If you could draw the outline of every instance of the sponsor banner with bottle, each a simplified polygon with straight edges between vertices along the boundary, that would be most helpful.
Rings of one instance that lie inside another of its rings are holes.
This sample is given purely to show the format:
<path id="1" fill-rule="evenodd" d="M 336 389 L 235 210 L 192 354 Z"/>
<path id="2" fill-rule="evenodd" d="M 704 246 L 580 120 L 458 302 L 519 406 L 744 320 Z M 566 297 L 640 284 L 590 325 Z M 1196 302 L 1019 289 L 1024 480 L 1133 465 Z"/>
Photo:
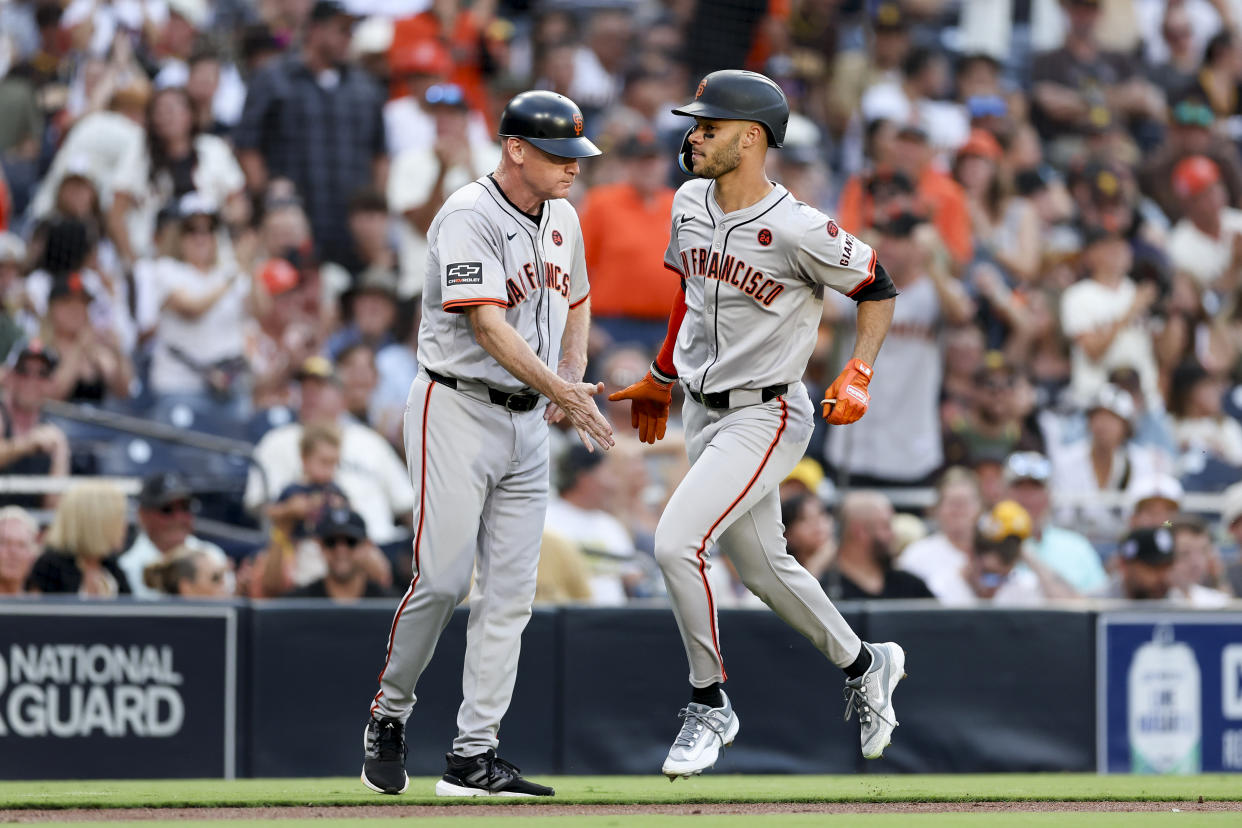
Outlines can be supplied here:
<path id="1" fill-rule="evenodd" d="M 61 778 L 232 777 L 235 770 L 236 651 L 237 611 L 232 607 L 113 604 L 0 603 L 0 779 Z"/>
<path id="2" fill-rule="evenodd" d="M 1097 627 L 1097 760 L 1100 773 L 1189 774 L 1204 772 L 1242 772 L 1242 613 L 1105 613 L 1099 615 Z"/>

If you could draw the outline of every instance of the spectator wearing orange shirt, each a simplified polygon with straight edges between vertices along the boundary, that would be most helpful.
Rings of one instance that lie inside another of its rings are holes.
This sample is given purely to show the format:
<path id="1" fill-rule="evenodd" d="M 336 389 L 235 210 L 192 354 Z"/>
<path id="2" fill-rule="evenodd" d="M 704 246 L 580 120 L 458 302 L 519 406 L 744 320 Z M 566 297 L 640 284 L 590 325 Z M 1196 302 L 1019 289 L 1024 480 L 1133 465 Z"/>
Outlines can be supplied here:
<path id="1" fill-rule="evenodd" d="M 680 283 L 677 275 L 664 267 L 663 260 L 670 230 L 670 217 L 674 191 L 666 185 L 669 157 L 649 129 L 624 139 L 617 152 L 626 161 L 619 183 L 595 187 L 588 193 L 580 216 L 588 269 L 591 278 L 593 322 L 617 343 L 634 342 L 651 348 L 659 345 L 666 333 L 668 312 Z"/>
<path id="2" fill-rule="evenodd" d="M 932 162 L 934 151 L 929 143 L 927 133 L 921 126 L 910 124 L 901 126 L 894 137 L 888 138 L 886 125 L 878 123 L 870 137 L 873 157 L 877 171 L 889 165 L 915 184 L 917 199 L 926 214 L 932 216 L 935 227 L 956 265 L 960 267 L 972 259 L 971 220 L 963 190 L 947 173 L 936 168 Z M 869 176 L 853 176 L 846 184 L 841 194 L 837 218 L 842 226 L 854 232 L 860 232 L 887 218 L 875 215 L 874 205 L 864 185 Z"/>
<path id="3" fill-rule="evenodd" d="M 402 55 L 409 54 L 412 47 L 424 41 L 435 41 L 447 47 L 451 60 L 451 69 L 447 79 L 464 90 L 471 109 L 478 112 L 488 112 L 484 66 L 488 61 L 484 53 L 487 44 L 484 36 L 490 21 L 490 14 L 483 18 L 477 9 L 459 7 L 458 3 L 434 3 L 431 9 L 394 22 L 392 43 L 390 47 L 390 61 Z"/>

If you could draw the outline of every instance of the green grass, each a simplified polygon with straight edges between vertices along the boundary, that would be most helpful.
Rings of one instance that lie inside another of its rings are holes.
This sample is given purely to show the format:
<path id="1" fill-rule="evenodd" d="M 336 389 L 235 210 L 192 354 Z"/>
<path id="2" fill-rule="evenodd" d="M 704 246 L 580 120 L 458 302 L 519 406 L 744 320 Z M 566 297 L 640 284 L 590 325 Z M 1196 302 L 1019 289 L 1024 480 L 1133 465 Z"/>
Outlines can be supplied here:
<path id="1" fill-rule="evenodd" d="M 550 825 L 559 828 L 582 826 L 589 828 L 702 828 L 707 825 L 731 828 L 799 828 L 829 824 L 863 825 L 867 828 L 949 828 L 962 825 L 1008 828 L 1089 825 L 1093 828 L 1150 828 L 1173 824 L 1181 828 L 1211 828 L 1237 824 L 1238 814 L 1232 813 L 960 813 L 906 814 L 830 815 L 814 814 L 675 816 L 659 815 L 523 817 L 519 814 L 507 815 L 503 826 L 518 828 Z M 226 824 L 219 821 L 175 821 L 109 822 L 107 826 L 131 825 L 143 828 L 183 828 L 187 825 L 236 828 L 270 828 L 275 820 L 229 820 Z M 492 828 L 497 824 L 494 816 L 480 817 L 449 816 L 416 819 L 417 828 Z M 367 819 L 366 828 L 411 828 L 411 819 Z M 317 819 L 312 823 L 317 828 L 351 828 L 360 824 L 358 820 Z M 100 823 L 60 823 L 81 828 L 99 828 Z"/>
<path id="2" fill-rule="evenodd" d="M 693 803 L 726 802 L 949 802 L 1043 800 L 1193 800 L 1200 796 L 1207 800 L 1242 800 L 1242 776 L 1221 774 L 1183 777 L 1129 776 L 1099 776 L 1091 774 L 1036 774 L 1032 775 L 893 775 L 811 776 L 711 775 L 670 783 L 661 776 L 599 776 L 534 777 L 557 788 L 557 797 L 548 804 Z M 0 782 L 0 809 L 27 808 L 78 808 L 335 805 L 463 804 L 459 801 L 435 798 L 433 778 L 415 778 L 404 796 L 383 796 L 367 792 L 356 778 L 320 779 L 164 780 L 17 782 Z M 475 804 L 500 805 L 498 800 L 473 800 Z"/>

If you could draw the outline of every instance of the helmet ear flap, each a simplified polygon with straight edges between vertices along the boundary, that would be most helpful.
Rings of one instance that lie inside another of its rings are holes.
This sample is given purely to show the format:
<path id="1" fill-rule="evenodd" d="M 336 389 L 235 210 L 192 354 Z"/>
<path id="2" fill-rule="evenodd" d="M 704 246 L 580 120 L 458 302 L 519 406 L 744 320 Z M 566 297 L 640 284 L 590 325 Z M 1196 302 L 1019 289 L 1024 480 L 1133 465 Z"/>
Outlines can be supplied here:
<path id="1" fill-rule="evenodd" d="M 695 128 L 692 126 L 684 134 L 680 149 L 677 156 L 677 162 L 678 166 L 682 172 L 688 175 L 696 175 L 692 168 L 691 147 L 689 141 L 689 137 Z"/>

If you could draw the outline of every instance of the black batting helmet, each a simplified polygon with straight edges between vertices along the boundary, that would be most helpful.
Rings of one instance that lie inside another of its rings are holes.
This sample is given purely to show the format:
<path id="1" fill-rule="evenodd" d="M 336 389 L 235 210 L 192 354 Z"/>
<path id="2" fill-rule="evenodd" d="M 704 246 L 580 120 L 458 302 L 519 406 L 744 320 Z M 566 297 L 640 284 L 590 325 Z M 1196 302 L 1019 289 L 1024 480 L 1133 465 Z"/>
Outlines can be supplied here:
<path id="1" fill-rule="evenodd" d="M 789 118 L 789 105 L 784 93 L 776 83 L 764 75 L 750 71 L 729 69 L 713 72 L 704 77 L 698 86 L 694 101 L 671 112 L 678 115 L 716 119 L 747 120 L 759 122 L 767 132 L 769 146 L 781 148 Z"/>
<path id="2" fill-rule="evenodd" d="M 584 121 L 580 108 L 567 97 L 550 91 L 534 90 L 518 94 L 506 106 L 500 118 L 499 133 L 500 137 L 517 137 L 552 155 L 569 158 L 580 158 L 600 155 L 601 151 L 584 135 Z"/>

